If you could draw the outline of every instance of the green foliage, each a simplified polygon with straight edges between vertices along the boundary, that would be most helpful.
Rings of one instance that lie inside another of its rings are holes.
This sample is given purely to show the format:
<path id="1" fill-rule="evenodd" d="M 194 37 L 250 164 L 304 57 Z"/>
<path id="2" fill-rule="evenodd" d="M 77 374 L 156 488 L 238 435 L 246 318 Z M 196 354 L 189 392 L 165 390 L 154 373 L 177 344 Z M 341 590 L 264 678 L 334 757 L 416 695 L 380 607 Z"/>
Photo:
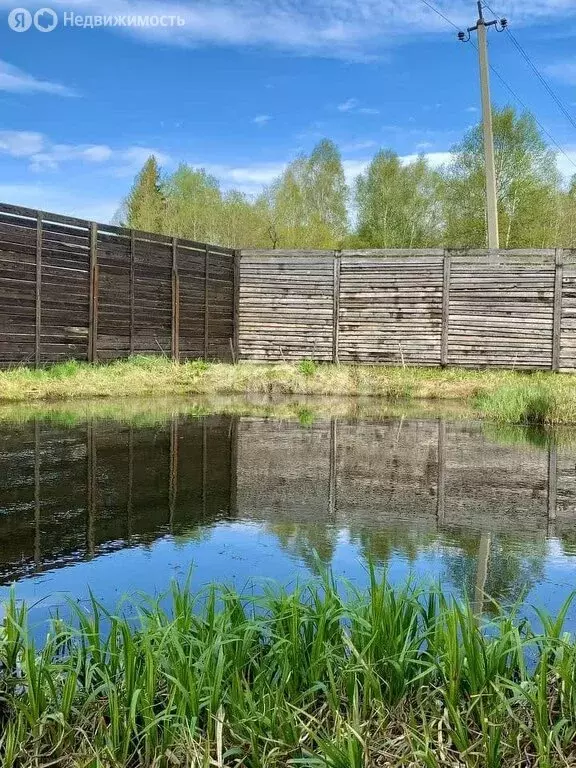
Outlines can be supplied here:
<path id="1" fill-rule="evenodd" d="M 148 158 L 123 206 L 125 222 L 130 226 L 204 242 L 213 242 L 236 248 L 400 248 L 441 246 L 458 247 L 486 247 L 484 164 L 481 124 L 471 128 L 452 150 L 453 160 L 444 168 L 432 169 L 423 155 L 407 163 L 391 150 L 380 149 L 354 183 L 352 196 L 347 186 L 340 154 L 334 143 L 324 138 L 307 154 L 301 154 L 289 163 L 285 171 L 255 198 L 236 190 L 221 190 L 218 180 L 204 169 L 182 165 L 162 181 L 155 157 Z M 566 189 L 557 171 L 555 154 L 545 142 L 532 115 L 508 107 L 494 110 L 494 134 L 501 248 L 576 246 L 576 179 Z M 349 214 L 352 209 L 355 215 L 352 227 Z"/>
<path id="2" fill-rule="evenodd" d="M 174 174 L 167 179 L 164 185 L 164 193 L 166 197 L 166 211 L 163 223 L 163 229 L 172 235 L 202 242 L 215 242 L 219 236 L 219 218 L 222 205 L 222 197 L 217 179 L 201 169 L 193 169 L 186 165 L 180 165 Z"/>
<path id="3" fill-rule="evenodd" d="M 356 203 L 358 214 L 357 234 L 361 243 L 368 247 L 390 248 L 411 247 L 415 248 L 434 245 L 441 240 L 441 210 L 439 194 L 439 174 L 431 169 L 423 157 L 404 165 L 396 153 L 381 150 L 375 156 L 365 172 L 359 176 L 356 182 Z"/>
<path id="4" fill-rule="evenodd" d="M 313 376 L 318 370 L 318 365 L 315 361 L 306 359 L 301 361 L 298 365 L 298 369 L 301 374 L 305 376 Z"/>
<path id="5" fill-rule="evenodd" d="M 313 410 L 307 407 L 303 407 L 298 410 L 298 420 L 301 426 L 308 427 L 312 426 L 314 423 L 316 418 Z"/>
<path id="6" fill-rule="evenodd" d="M 165 199 L 162 188 L 158 164 L 155 156 L 150 156 L 137 176 L 133 186 L 124 205 L 126 213 L 126 225 L 136 229 L 153 232 L 161 232 L 164 224 L 166 213 Z"/>
<path id="7" fill-rule="evenodd" d="M 509 107 L 494 111 L 493 120 L 500 237 L 501 248 L 554 246 L 559 244 L 561 186 L 554 153 L 546 144 L 532 115 L 528 114 L 517 115 L 513 108 Z M 486 234 L 484 204 L 484 160 L 482 130 L 480 124 L 470 130 L 459 145 L 454 148 L 454 159 L 446 171 L 444 185 L 446 228 L 446 243 L 451 246 L 486 247 Z"/>
<path id="8" fill-rule="evenodd" d="M 302 155 L 292 162 L 281 176 L 266 193 L 274 233 L 279 247 L 324 248 L 335 248 L 342 245 L 348 229 L 347 203 L 348 193 L 340 154 L 334 142 L 324 139 L 318 143 L 309 156 Z"/>
<path id="9" fill-rule="evenodd" d="M 260 596 L 217 586 L 193 596 L 187 583 L 173 584 L 168 595 L 145 598 L 135 607 L 123 605 L 118 613 L 107 612 L 93 597 L 88 607 L 70 606 L 72 620 L 53 620 L 42 648 L 32 641 L 27 610 L 11 597 L 3 607 L 3 625 L 0 633 L 1 765 L 22 767 L 52 764 L 105 766 L 240 765 L 250 768 L 284 768 L 288 765 L 358 768 L 375 765 L 402 766 L 558 766 L 573 765 L 576 757 L 576 643 L 562 630 L 571 599 L 555 617 L 539 613 L 540 633 L 500 609 L 489 622 L 475 615 L 470 605 L 447 598 L 438 590 L 407 585 L 396 590 L 370 568 L 366 591 L 335 583 L 329 573 L 290 592 L 270 584 Z"/>
<path id="10" fill-rule="evenodd" d="M 493 420 L 515 424 L 535 425 L 552 424 L 562 419 L 562 414 L 567 415 L 560 400 L 561 394 L 551 386 L 552 382 L 537 381 L 533 383 L 525 383 L 514 386 L 503 386 L 492 392 L 482 394 L 475 399 L 481 412 L 489 414 Z"/>

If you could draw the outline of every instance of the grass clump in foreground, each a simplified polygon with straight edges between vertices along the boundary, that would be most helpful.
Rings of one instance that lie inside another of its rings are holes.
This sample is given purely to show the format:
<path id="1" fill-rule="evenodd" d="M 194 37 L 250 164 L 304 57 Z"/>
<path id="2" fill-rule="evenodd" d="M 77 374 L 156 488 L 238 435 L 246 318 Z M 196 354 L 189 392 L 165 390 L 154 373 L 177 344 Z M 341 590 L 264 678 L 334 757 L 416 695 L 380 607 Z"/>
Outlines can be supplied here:
<path id="1" fill-rule="evenodd" d="M 136 621 L 109 614 L 94 601 L 88 613 L 79 607 L 71 624 L 55 619 L 43 647 L 36 648 L 29 634 L 26 609 L 9 600 L 0 645 L 0 758 L 2 766 L 240 766 L 258 768 L 295 765 L 352 768 L 375 766 L 538 766 L 544 768 L 576 764 L 576 643 L 561 631 L 567 605 L 556 620 L 541 616 L 543 633 L 535 634 L 526 623 L 502 614 L 483 627 L 470 608 L 445 597 L 438 591 L 405 587 L 396 591 L 373 573 L 367 591 L 352 590 L 343 599 L 329 577 L 288 593 L 276 587 L 257 599 L 220 587 L 193 598 L 186 586 L 172 585 L 169 609 L 161 599 L 142 601 Z"/>
<path id="2" fill-rule="evenodd" d="M 39 369 L 17 367 L 0 372 L 0 402 L 15 402 L 79 398 L 167 396 L 171 395 L 328 396 L 378 397 L 399 401 L 426 399 L 465 401 L 473 405 L 479 415 L 508 423 L 544 424 L 576 423 L 576 384 L 571 374 L 525 373 L 512 371 L 448 369 L 320 364 L 306 359 L 297 364 L 209 363 L 200 360 L 175 363 L 165 357 L 136 356 L 128 359 L 100 365 L 71 361 Z"/>

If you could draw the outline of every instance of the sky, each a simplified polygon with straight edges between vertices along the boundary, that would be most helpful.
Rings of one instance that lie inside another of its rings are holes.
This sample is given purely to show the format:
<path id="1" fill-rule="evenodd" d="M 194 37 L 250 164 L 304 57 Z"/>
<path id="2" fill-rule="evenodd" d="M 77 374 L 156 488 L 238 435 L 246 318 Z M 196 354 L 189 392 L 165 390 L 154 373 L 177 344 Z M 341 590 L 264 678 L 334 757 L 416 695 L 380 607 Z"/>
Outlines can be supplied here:
<path id="1" fill-rule="evenodd" d="M 390 148 L 407 158 L 424 152 L 435 165 L 447 161 L 451 148 L 480 117 L 477 54 L 471 43 L 459 43 L 453 26 L 430 9 L 424 0 L 57 0 L 49 5 L 57 16 L 42 12 L 27 30 L 14 31 L 8 24 L 15 3 L 0 1 L 0 201 L 104 221 L 112 219 L 147 156 L 154 152 L 166 174 L 183 161 L 215 174 L 224 188 L 236 188 L 253 195 L 274 179 L 297 153 L 308 152 L 323 136 L 333 139 L 340 147 L 348 180 L 352 181 L 379 148 Z M 511 31 L 576 120 L 576 0 L 490 0 L 490 8 L 508 19 Z M 514 47 L 507 33 L 489 30 L 490 61 L 520 99 L 530 109 L 565 153 L 558 156 L 558 165 L 565 176 L 576 172 L 576 129 L 562 113 Z M 429 0 L 456 28 L 474 25 L 478 14 L 473 0 Z M 493 103 L 520 105 L 495 76 L 491 77 Z M 70 25 L 70 17 L 88 19 L 98 16 L 120 19 L 115 26 Z M 122 25 L 122 16 L 163 17 L 165 25 Z M 43 7 L 26 5 L 32 16 Z"/>

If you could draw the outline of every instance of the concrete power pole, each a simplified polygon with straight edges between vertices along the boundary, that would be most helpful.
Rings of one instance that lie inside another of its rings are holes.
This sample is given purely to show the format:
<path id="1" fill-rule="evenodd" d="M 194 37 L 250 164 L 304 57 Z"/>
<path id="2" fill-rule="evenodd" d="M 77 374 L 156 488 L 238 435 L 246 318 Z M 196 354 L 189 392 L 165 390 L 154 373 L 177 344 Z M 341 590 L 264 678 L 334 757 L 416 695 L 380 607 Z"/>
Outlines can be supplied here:
<path id="1" fill-rule="evenodd" d="M 499 249 L 498 213 L 497 206 L 497 191 L 494 152 L 491 102 L 490 94 L 487 40 L 487 31 L 488 27 L 498 24 L 497 20 L 486 22 L 483 16 L 482 2 L 478 0 L 477 4 L 479 16 L 476 25 L 468 28 L 467 33 L 460 32 L 457 37 L 464 42 L 470 40 L 470 33 L 477 30 L 481 95 L 483 137 L 485 168 L 486 214 L 488 237 L 488 248 L 493 249 Z M 501 28 L 505 28 L 508 22 L 503 18 L 500 22 Z"/>

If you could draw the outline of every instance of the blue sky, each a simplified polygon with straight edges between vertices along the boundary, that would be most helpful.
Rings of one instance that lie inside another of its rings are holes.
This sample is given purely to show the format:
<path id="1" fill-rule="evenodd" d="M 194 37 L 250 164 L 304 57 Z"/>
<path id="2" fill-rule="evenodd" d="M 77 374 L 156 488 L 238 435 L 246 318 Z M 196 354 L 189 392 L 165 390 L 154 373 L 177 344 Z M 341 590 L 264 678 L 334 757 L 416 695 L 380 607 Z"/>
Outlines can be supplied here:
<path id="1" fill-rule="evenodd" d="M 148 154 L 153 151 L 168 172 L 181 161 L 206 168 L 220 178 L 222 185 L 253 193 L 273 179 L 298 152 L 307 151 L 324 135 L 339 143 L 349 180 L 362 169 L 378 147 L 390 147 L 405 157 L 424 151 L 435 164 L 446 160 L 450 147 L 479 116 L 476 50 L 456 41 L 456 31 L 419 0 L 189 0 L 185 2 L 153 0 L 75 0 L 50 3 L 59 16 L 59 25 L 49 34 L 33 28 L 17 34 L 6 23 L 14 2 L 0 1 L 0 200 L 109 221 Z M 508 18 L 513 32 L 568 107 L 576 116 L 576 0 L 495 0 L 489 4 Z M 490 31 L 490 60 L 571 158 L 576 164 L 576 130 L 563 116 L 505 35 Z M 140 14 L 181 16 L 183 26 L 83 28 L 62 25 L 64 12 L 87 15 Z M 474 24 L 477 12 L 473 1 L 438 0 L 433 4 L 458 26 Z M 492 78 L 493 101 L 498 104 L 513 102 L 511 95 Z M 558 162 L 565 175 L 576 170 L 562 155 Z M 34 13 L 42 6 L 25 6 Z"/>

